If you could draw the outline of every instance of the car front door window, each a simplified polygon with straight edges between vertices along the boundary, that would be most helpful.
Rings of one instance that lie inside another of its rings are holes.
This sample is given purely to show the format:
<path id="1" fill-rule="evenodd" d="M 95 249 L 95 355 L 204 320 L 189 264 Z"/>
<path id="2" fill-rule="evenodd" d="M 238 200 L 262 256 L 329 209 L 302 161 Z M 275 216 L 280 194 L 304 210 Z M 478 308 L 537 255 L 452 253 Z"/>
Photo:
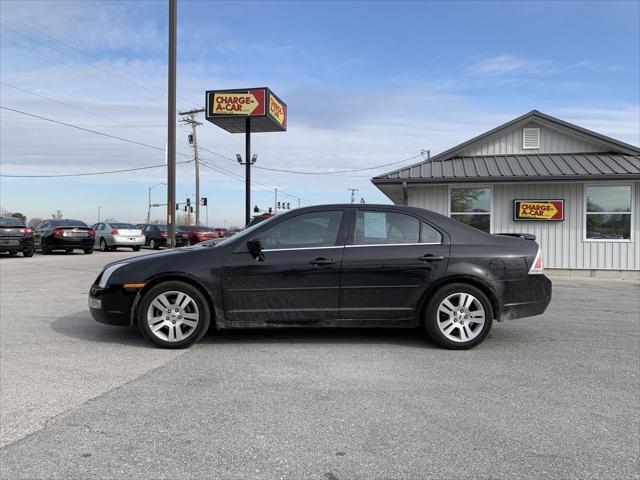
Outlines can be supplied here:
<path id="1" fill-rule="evenodd" d="M 338 238 L 338 234 L 343 215 L 343 211 L 321 211 L 300 215 L 285 221 L 269 229 L 261 235 L 260 239 L 264 250 L 275 250 L 305 248 L 318 248 L 335 246 Z"/>

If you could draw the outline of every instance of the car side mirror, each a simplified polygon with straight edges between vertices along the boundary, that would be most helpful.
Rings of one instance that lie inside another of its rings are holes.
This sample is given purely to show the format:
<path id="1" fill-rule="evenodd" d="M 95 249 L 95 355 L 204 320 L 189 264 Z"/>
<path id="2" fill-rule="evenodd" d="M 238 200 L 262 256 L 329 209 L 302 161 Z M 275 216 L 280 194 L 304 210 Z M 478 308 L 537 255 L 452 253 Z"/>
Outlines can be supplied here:
<path id="1" fill-rule="evenodd" d="M 257 261 L 264 261 L 265 259 L 263 252 L 262 244 L 259 239 L 253 239 L 248 241 L 247 241 L 246 245 L 249 252 L 252 257 Z"/>

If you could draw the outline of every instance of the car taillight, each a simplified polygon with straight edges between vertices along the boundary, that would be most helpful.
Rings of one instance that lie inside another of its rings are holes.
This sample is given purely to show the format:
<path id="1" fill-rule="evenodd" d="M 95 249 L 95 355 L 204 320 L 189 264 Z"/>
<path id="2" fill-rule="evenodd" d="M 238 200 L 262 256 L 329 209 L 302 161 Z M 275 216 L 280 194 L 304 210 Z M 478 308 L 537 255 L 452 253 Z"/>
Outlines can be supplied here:
<path id="1" fill-rule="evenodd" d="M 544 273 L 543 263 L 542 258 L 542 253 L 540 248 L 539 247 L 535 258 L 531 268 L 529 272 L 529 274 L 540 274 Z"/>
<path id="2" fill-rule="evenodd" d="M 20 229 L 20 233 L 24 234 L 28 234 L 32 233 L 32 228 L 28 227 L 26 228 L 22 228 Z"/>
<path id="3" fill-rule="evenodd" d="M 119 231 L 117 229 L 113 229 L 111 232 L 112 235 L 119 235 Z"/>
<path id="4" fill-rule="evenodd" d="M 89 229 L 88 232 L 87 232 L 89 236 L 95 236 L 96 233 L 95 230 L 91 229 Z"/>
<path id="5" fill-rule="evenodd" d="M 160 235 L 161 237 L 166 238 L 167 236 L 167 232 L 161 232 Z"/>
<path id="6" fill-rule="evenodd" d="M 51 231 L 52 236 L 53 235 L 62 235 L 64 234 L 64 230 L 60 229 L 55 229 Z"/>
<path id="7" fill-rule="evenodd" d="M 139 230 L 137 235 L 139 236 L 143 236 L 144 234 L 142 230 Z"/>

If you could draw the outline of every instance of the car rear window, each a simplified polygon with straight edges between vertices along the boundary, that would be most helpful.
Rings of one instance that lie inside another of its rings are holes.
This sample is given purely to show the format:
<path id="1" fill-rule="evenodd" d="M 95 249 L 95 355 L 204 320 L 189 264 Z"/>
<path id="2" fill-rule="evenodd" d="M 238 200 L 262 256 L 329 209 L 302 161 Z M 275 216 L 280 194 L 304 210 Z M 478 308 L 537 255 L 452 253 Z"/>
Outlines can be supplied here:
<path id="1" fill-rule="evenodd" d="M 0 226 L 24 226 L 25 224 L 23 221 L 17 218 L 0 218 Z"/>
<path id="2" fill-rule="evenodd" d="M 115 229 L 136 229 L 133 224 L 127 223 L 110 223 L 111 227 Z"/>
<path id="3" fill-rule="evenodd" d="M 76 220 L 51 220 L 50 222 L 52 226 L 80 226 L 84 227 L 88 226 L 82 221 Z"/>

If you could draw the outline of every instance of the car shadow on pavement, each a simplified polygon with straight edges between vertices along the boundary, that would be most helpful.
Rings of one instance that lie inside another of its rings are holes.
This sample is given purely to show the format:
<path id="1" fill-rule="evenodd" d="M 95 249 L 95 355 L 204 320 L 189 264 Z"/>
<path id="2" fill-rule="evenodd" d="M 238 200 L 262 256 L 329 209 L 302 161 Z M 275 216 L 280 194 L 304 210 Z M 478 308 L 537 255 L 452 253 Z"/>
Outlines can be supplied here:
<path id="1" fill-rule="evenodd" d="M 129 327 L 125 327 L 105 325 L 97 322 L 93 319 L 89 312 L 83 311 L 72 315 L 60 317 L 56 319 L 50 324 L 53 331 L 61 335 L 71 338 L 87 341 L 107 344 L 114 343 L 138 347 L 145 347 L 154 348 L 151 344 L 144 339 L 136 326 Z"/>
<path id="2" fill-rule="evenodd" d="M 258 344 L 262 343 L 269 344 L 389 344 L 418 348 L 439 348 L 430 341 L 425 333 L 419 329 L 371 328 L 301 328 L 282 328 L 211 331 L 201 340 L 201 344 Z"/>

